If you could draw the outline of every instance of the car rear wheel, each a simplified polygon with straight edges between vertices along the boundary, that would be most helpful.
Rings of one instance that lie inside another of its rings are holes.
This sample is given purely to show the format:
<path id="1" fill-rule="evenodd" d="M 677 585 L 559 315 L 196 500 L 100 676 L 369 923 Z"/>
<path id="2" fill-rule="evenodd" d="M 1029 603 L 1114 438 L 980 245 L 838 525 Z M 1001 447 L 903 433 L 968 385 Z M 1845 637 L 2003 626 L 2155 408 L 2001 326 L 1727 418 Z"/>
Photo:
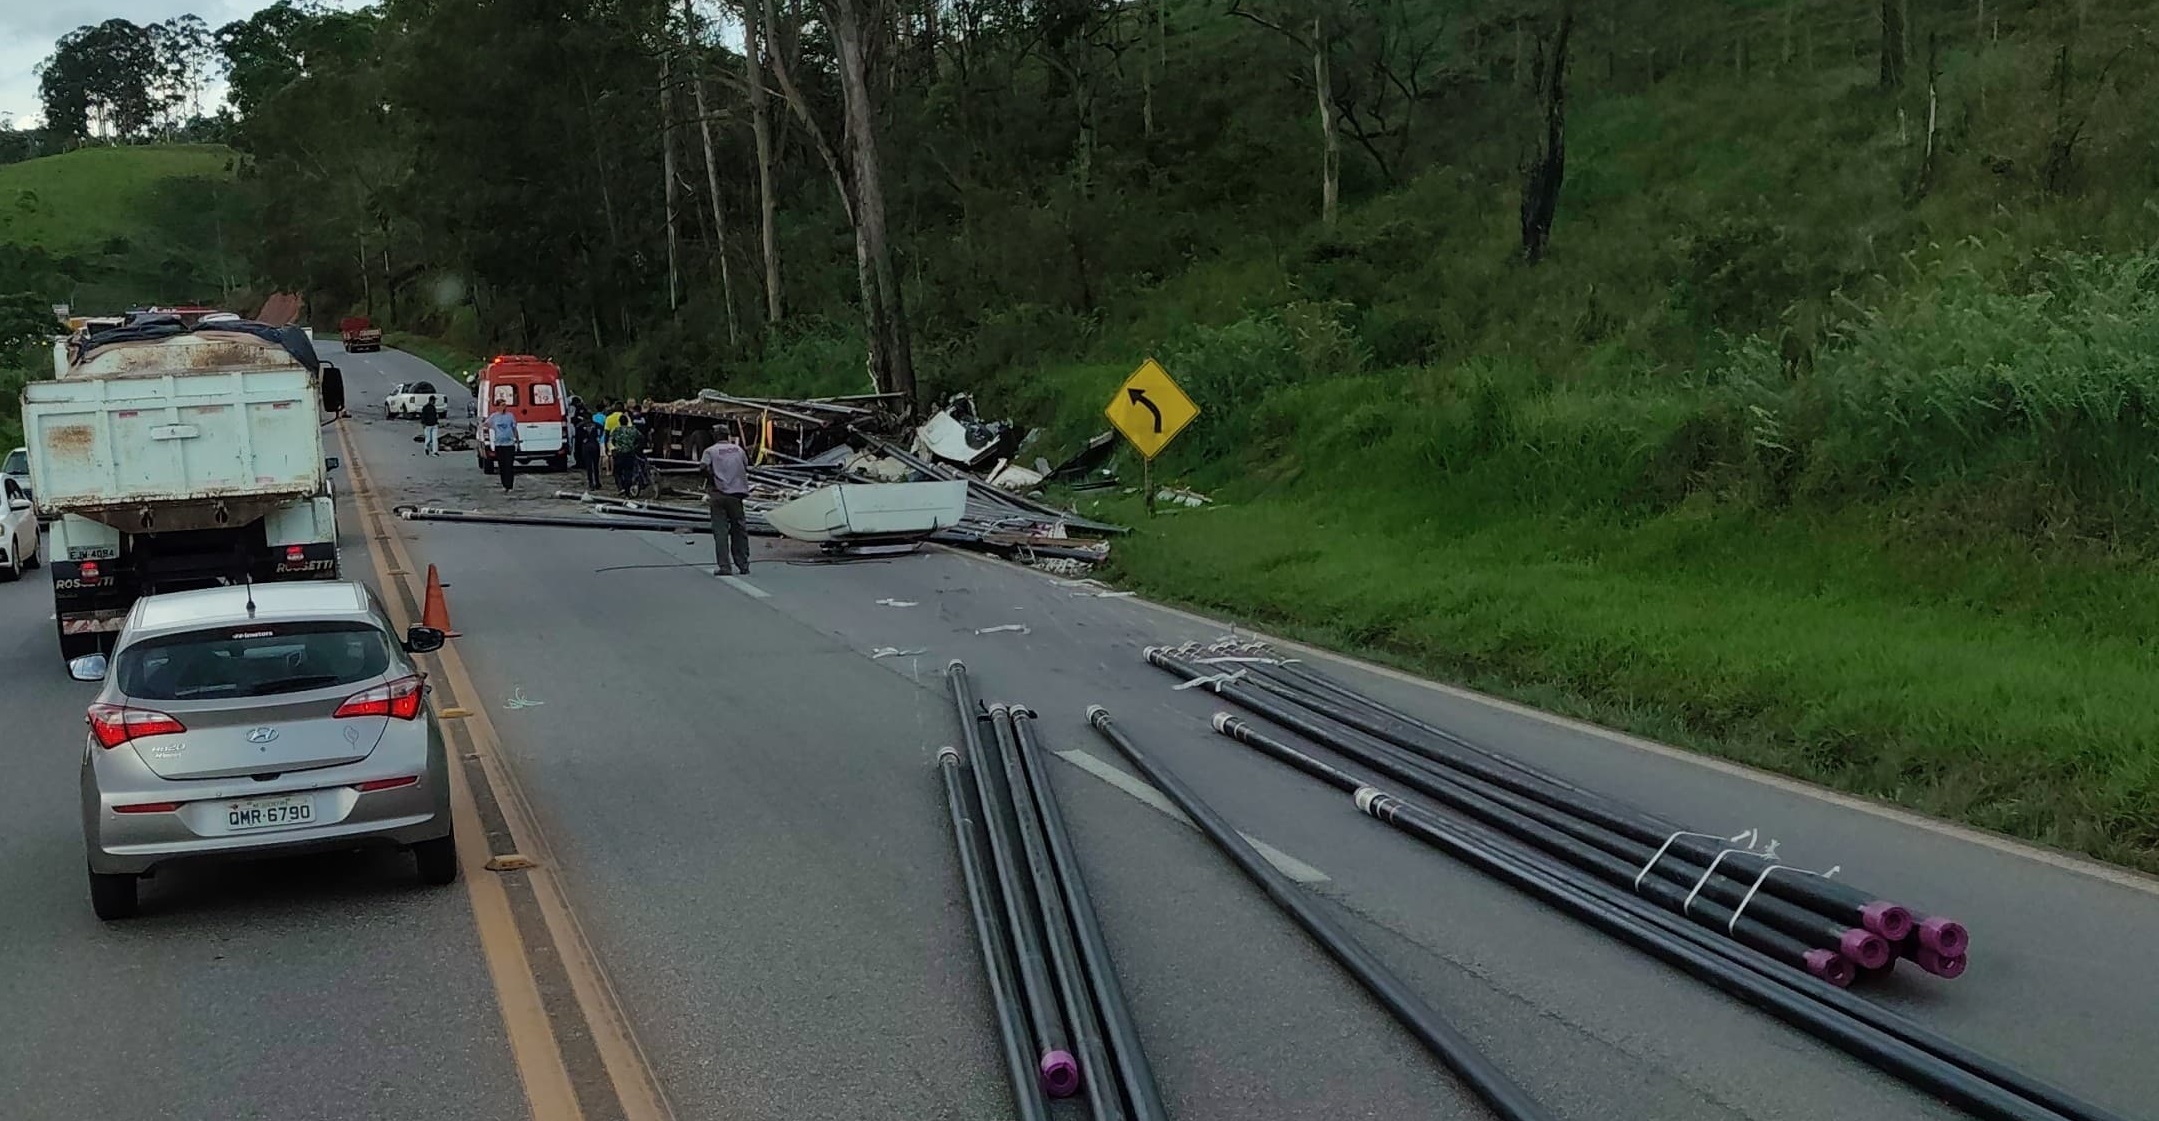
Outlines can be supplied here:
<path id="1" fill-rule="evenodd" d="M 115 921 L 132 917 L 137 911 L 139 878 L 130 874 L 101 874 L 93 871 L 88 874 L 93 910 L 100 920 Z"/>
<path id="2" fill-rule="evenodd" d="M 415 844 L 412 848 L 420 881 L 425 885 L 438 886 L 450 884 L 457 879 L 459 868 L 453 833 L 440 838 Z"/>

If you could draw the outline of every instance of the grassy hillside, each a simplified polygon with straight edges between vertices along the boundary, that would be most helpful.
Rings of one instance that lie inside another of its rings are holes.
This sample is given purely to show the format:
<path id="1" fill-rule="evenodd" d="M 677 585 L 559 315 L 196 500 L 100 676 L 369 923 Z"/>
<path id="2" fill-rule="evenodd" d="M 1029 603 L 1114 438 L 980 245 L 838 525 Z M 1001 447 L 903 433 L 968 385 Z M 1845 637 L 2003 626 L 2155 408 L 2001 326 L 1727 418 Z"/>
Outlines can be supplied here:
<path id="1" fill-rule="evenodd" d="M 232 154 L 222 147 L 203 145 L 92 147 L 0 167 L 0 291 L 31 291 L 87 312 L 115 311 L 134 303 L 216 300 L 244 283 L 239 248 L 227 242 L 247 236 L 247 208 L 233 183 Z"/>
<path id="2" fill-rule="evenodd" d="M 231 242 L 248 236 L 248 206 L 233 182 L 232 153 L 211 145 L 153 145 L 91 148 L 0 166 L 0 293 L 31 293 L 44 303 L 66 303 L 79 313 L 113 313 L 141 303 L 220 302 L 244 286 L 242 255 Z M 0 444 L 11 447 L 18 438 L 16 391 L 23 378 L 48 374 L 49 350 L 33 346 L 16 356 L 0 356 Z"/>

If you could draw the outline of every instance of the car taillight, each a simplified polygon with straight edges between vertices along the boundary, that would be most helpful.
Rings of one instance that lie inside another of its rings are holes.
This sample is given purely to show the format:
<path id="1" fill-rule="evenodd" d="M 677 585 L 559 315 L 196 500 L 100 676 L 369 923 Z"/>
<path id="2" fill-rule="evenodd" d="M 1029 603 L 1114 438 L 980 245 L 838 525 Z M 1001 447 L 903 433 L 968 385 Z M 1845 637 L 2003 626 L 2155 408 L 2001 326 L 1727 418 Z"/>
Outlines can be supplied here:
<path id="1" fill-rule="evenodd" d="M 355 784 L 354 789 L 362 793 L 401 788 L 416 785 L 420 780 L 418 775 L 372 780 Z"/>
<path id="2" fill-rule="evenodd" d="M 161 712 L 100 703 L 89 707 L 86 720 L 99 743 L 106 749 L 115 748 L 134 739 L 186 732 L 184 725 L 172 716 Z"/>
<path id="3" fill-rule="evenodd" d="M 285 559 L 289 562 L 299 562 L 305 560 L 305 548 L 300 545 L 290 545 L 285 552 Z"/>
<path id="4" fill-rule="evenodd" d="M 127 814 L 161 813 L 177 811 L 183 803 L 177 802 L 157 802 L 136 804 L 118 805 L 113 807 L 114 813 Z"/>
<path id="5" fill-rule="evenodd" d="M 99 579 L 100 573 L 99 565 L 93 561 L 85 561 L 79 565 L 79 579 L 86 581 L 94 581 Z"/>
<path id="6" fill-rule="evenodd" d="M 415 675 L 399 679 L 352 695 L 334 712 L 334 718 L 380 716 L 406 720 L 415 719 L 419 713 L 424 683 L 420 676 Z"/>

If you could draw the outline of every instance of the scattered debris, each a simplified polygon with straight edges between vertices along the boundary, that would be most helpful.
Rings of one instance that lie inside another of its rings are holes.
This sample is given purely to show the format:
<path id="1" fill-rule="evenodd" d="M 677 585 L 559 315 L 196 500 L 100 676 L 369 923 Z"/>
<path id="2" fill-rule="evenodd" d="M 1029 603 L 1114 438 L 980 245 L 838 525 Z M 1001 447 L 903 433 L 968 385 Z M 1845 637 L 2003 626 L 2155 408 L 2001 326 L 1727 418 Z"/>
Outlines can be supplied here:
<path id="1" fill-rule="evenodd" d="M 1104 466 L 1108 461 L 1116 446 L 1116 432 L 1111 429 L 1106 429 L 1091 439 L 1082 449 L 1053 469 L 1046 472 L 1046 477 L 1053 481 L 1070 481 L 1078 490 L 1080 481 Z"/>
<path id="2" fill-rule="evenodd" d="M 915 451 L 964 467 L 974 467 L 1001 453 L 1008 454 L 1017 448 L 1012 427 L 1009 421 L 985 422 L 978 418 L 971 394 L 959 393 L 950 398 L 945 407 L 932 414 L 914 433 Z"/>
<path id="3" fill-rule="evenodd" d="M 1155 496 L 1158 502 L 1165 502 L 1188 507 L 1200 507 L 1210 505 L 1213 501 L 1210 496 L 1183 487 L 1164 487 L 1158 489 Z"/>
<path id="4" fill-rule="evenodd" d="M 1053 575 L 1070 576 L 1078 576 L 1092 570 L 1092 565 L 1087 562 L 1064 558 L 1050 558 L 1027 562 L 1032 567 Z"/>
<path id="5" fill-rule="evenodd" d="M 982 635 L 1005 632 L 1015 632 L 1023 635 L 1031 633 L 1031 628 L 1024 624 L 1005 624 L 984 628 L 976 629 L 973 633 L 977 635 Z"/>
<path id="6" fill-rule="evenodd" d="M 706 390 L 691 399 L 645 406 L 655 420 L 649 461 L 661 483 L 663 502 L 558 490 L 556 497 L 586 503 L 599 518 L 507 517 L 413 507 L 398 512 L 409 519 L 699 533 L 710 531 L 696 457 L 723 431 L 740 437 L 752 456 L 746 521 L 753 536 L 792 536 L 847 555 L 910 550 L 922 541 L 991 554 L 1061 575 L 1082 576 L 1109 557 L 1109 540 L 1130 529 L 1089 517 L 1033 494 L 1046 480 L 1088 476 L 1115 450 L 1114 435 L 1105 432 L 1060 466 L 1039 455 L 1030 469 L 1012 460 L 1023 440 L 1010 422 L 982 420 L 970 395 L 956 395 L 921 425 L 910 428 L 900 418 L 898 397 L 880 394 L 806 399 L 753 398 Z M 445 450 L 469 448 L 470 431 L 444 428 Z"/>
<path id="7" fill-rule="evenodd" d="M 1076 597 L 1103 598 L 1124 598 L 1136 596 L 1136 592 L 1128 590 L 1100 590 L 1098 591 L 1082 591 L 1070 593 Z"/>
<path id="8" fill-rule="evenodd" d="M 528 698 L 523 694 L 521 686 L 513 686 L 513 690 L 504 707 L 509 710 L 517 710 L 544 705 L 546 702 Z"/>
<path id="9" fill-rule="evenodd" d="M 517 853 L 507 853 L 490 857 L 483 866 L 487 871 L 504 872 L 529 869 L 537 867 L 537 862 L 531 858 Z"/>
<path id="10" fill-rule="evenodd" d="M 906 601 L 888 597 L 875 601 L 879 605 L 898 608 L 911 608 L 919 605 L 917 601 Z"/>
<path id="11" fill-rule="evenodd" d="M 889 657 L 922 655 L 928 652 L 926 648 L 908 649 L 902 649 L 888 646 L 875 649 L 869 656 L 874 660 Z"/>
<path id="12" fill-rule="evenodd" d="M 886 543 L 923 540 L 940 531 L 959 525 L 965 514 L 968 496 L 965 483 L 944 480 L 931 482 L 837 484 L 820 488 L 764 511 L 765 520 L 782 534 L 797 540 L 823 544 Z"/>
<path id="13" fill-rule="evenodd" d="M 1010 491 L 1027 492 L 1041 486 L 1046 473 L 1028 469 L 1007 461 L 1001 461 L 988 473 L 987 480 L 991 486 Z"/>

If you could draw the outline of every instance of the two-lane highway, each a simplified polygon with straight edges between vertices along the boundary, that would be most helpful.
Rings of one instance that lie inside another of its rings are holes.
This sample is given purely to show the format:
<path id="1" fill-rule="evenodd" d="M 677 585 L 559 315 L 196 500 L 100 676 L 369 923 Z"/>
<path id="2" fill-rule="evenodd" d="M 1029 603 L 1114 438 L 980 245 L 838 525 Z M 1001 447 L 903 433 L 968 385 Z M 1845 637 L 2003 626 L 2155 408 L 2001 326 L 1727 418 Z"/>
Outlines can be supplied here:
<path id="1" fill-rule="evenodd" d="M 464 453 L 420 456 L 415 424 L 382 420 L 377 403 L 396 381 L 446 377 L 408 355 L 342 355 L 354 406 L 341 434 L 367 491 L 347 522 L 349 571 L 378 567 L 403 611 L 428 564 L 442 572 L 460 638 L 439 682 L 460 703 L 493 854 L 530 847 L 544 867 L 496 872 L 510 900 L 561 1074 L 576 1083 L 579 1116 L 632 1116 L 612 1087 L 630 1054 L 675 1118 L 993 1118 L 1011 1114 L 932 757 L 955 733 L 942 667 L 963 658 L 985 697 L 1031 704 L 1062 760 L 1053 775 L 1171 1113 L 1180 1119 L 1486 1116 L 1479 1104 L 1084 728 L 1082 710 L 1099 702 L 1299 878 L 1554 1113 L 1571 1119 L 1917 1118 L 1955 1115 L 1881 1075 L 1517 896 L 1356 813 L 1344 798 L 1208 732 L 1213 704 L 1141 662 L 1144 645 L 1215 636 L 1218 625 L 953 552 L 834 564 L 789 543 L 757 541 L 750 578 L 714 580 L 708 537 L 389 522 L 375 541 L 365 511 L 402 503 L 542 509 L 570 477 L 524 473 L 508 495 Z M 536 1072 L 505 1029 L 535 1026 L 500 1006 L 503 969 L 462 890 L 431 894 L 357 859 L 218 874 L 207 888 L 155 887 L 145 921 L 103 929 L 83 904 L 72 794 L 81 695 L 59 672 L 36 583 L 0 590 L 0 698 L 15 759 L 0 866 L 10 1020 L 39 1025 L 38 1043 L 0 1051 L 0 1086 L 27 1086 L 37 1116 L 512 1116 L 524 1113 Z M 1799 862 L 1840 863 L 1853 881 L 1954 914 L 1973 926 L 1974 970 L 1955 984 L 1902 974 L 1877 994 L 1953 1034 L 2136 1117 L 2159 1100 L 2159 969 L 2142 949 L 2159 931 L 2159 894 L 2147 880 L 1981 838 L 1427 685 L 1339 666 L 1394 703 L 1582 782 L 1704 826 L 1764 828 Z M 348 1113 L 318 1088 L 291 1107 L 242 1111 L 293 1062 L 336 1068 L 335 1085 L 371 1088 Z M 565 922 L 580 931 L 592 968 L 558 970 L 561 943 L 530 932 Z M 250 1021 L 245 1005 L 267 994 L 289 1001 Z M 553 921 L 526 902 L 560 892 Z M 115 1038 L 100 1009 L 127 1009 Z M 138 1067 L 113 1079 L 112 1055 Z"/>
<path id="2" fill-rule="evenodd" d="M 174 1121 L 448 1117 L 508 1121 L 528 1114 L 464 888 L 420 887 L 409 856 L 389 854 L 314 857 L 248 865 L 172 869 L 143 884 L 141 916 L 118 925 L 100 923 L 89 910 L 77 793 L 86 708 L 97 689 L 69 680 L 58 654 L 46 568 L 0 590 L 0 1002 L 0 1117 L 36 1121 L 92 1117 Z M 367 554 L 349 503 L 341 503 L 341 547 L 348 561 Z"/>
<path id="3" fill-rule="evenodd" d="M 759 542 L 749 580 L 712 580 L 706 537 L 408 524 L 416 564 L 437 563 L 450 581 L 461 642 L 636 1027 L 672 1100 L 762 1115 L 791 1100 L 806 1117 L 855 1102 L 915 1113 L 997 1111 L 996 1062 L 930 757 L 955 735 L 940 674 L 949 659 L 968 660 L 986 696 L 1030 703 L 1073 765 L 1056 775 L 1166 1090 L 1188 1117 L 1421 1114 L 1468 1099 L 1396 1027 L 1194 834 L 1157 811 L 1080 720 L 1086 704 L 1104 703 L 1247 830 L 1298 862 L 1369 938 L 1538 1094 L 1567 1116 L 1929 1115 L 1940 1110 L 1894 1083 L 1565 921 L 1353 813 L 1339 797 L 1209 734 L 1211 704 L 1141 663 L 1142 646 L 1216 634 L 1205 622 L 950 552 L 836 566 L 785 542 Z M 1949 1030 L 2134 1114 L 2159 1088 L 2142 1056 L 2159 1036 L 2155 968 L 2114 930 L 2159 931 L 2159 896 L 2137 876 L 2103 878 L 1776 783 L 1422 686 L 1371 678 L 1393 700 L 1555 769 L 1687 820 L 1765 828 L 1801 861 L 1843 862 L 1848 877 L 1966 918 L 1980 938 L 1974 974 L 1955 985 L 1913 974 L 1878 992 Z M 358 424 L 352 438 L 391 502 L 550 508 L 559 477 L 528 474 L 507 497 L 466 458 L 417 458 L 406 426 Z M 428 371 L 406 355 L 350 360 L 359 398 Z"/>

